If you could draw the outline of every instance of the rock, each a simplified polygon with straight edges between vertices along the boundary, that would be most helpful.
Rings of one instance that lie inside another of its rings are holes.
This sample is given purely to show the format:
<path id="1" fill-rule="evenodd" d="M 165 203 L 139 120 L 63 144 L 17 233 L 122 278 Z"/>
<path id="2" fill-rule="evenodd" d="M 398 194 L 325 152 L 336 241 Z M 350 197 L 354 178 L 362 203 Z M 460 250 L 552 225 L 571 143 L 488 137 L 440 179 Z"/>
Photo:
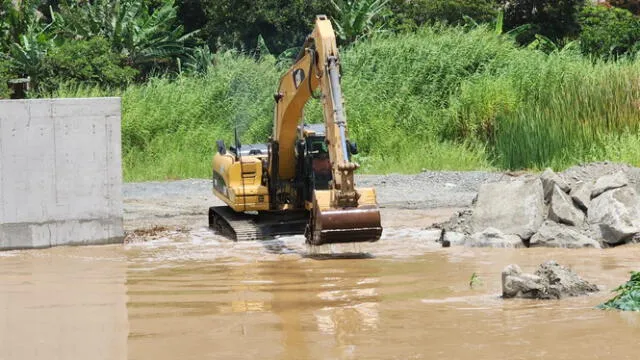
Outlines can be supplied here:
<path id="1" fill-rule="evenodd" d="M 540 180 L 542 181 L 544 193 L 544 198 L 546 202 L 550 201 L 554 187 L 554 186 L 558 186 L 563 192 L 568 193 L 570 189 L 569 185 L 558 175 L 550 168 L 547 168 L 540 176 Z"/>
<path id="2" fill-rule="evenodd" d="M 536 234 L 530 239 L 530 247 L 572 248 L 602 248 L 599 242 L 584 235 L 583 235 L 573 228 L 550 221 L 546 221 L 540 228 Z"/>
<path id="3" fill-rule="evenodd" d="M 560 299 L 567 296 L 573 297 L 585 295 L 589 293 L 599 291 L 597 286 L 584 280 L 572 271 L 554 261 L 548 261 L 538 267 L 540 268 L 534 273 L 544 279 L 543 282 L 549 283 L 547 293 L 550 298 Z"/>
<path id="4" fill-rule="evenodd" d="M 559 299 L 569 296 L 579 296 L 598 291 L 597 286 L 582 279 L 572 271 L 560 265 L 554 261 L 548 261 L 543 264 L 541 264 L 534 274 L 530 274 L 522 273 L 521 269 L 516 265 L 510 265 L 505 268 L 502 273 L 502 280 L 503 298 L 509 298 L 550 299 Z"/>
<path id="5" fill-rule="evenodd" d="M 540 178 L 528 181 L 517 180 L 510 182 L 501 182 L 484 184 L 480 186 L 476 205 L 471 218 L 471 225 L 472 233 L 481 232 L 490 227 L 496 228 L 505 234 L 518 235 L 522 239 L 527 240 L 536 233 L 543 221 L 545 208 L 542 183 Z"/>
<path id="6" fill-rule="evenodd" d="M 516 235 L 505 235 L 500 230 L 493 228 L 488 228 L 483 231 L 467 237 L 464 243 L 466 247 L 479 247 L 502 248 L 516 248 L 525 247 L 520 237 Z"/>
<path id="7" fill-rule="evenodd" d="M 583 182 L 578 184 L 571 190 L 571 197 L 574 202 L 578 207 L 584 211 L 587 211 L 589 207 L 591 199 L 591 195 L 593 190 L 593 183 L 587 183 Z"/>
<path id="8" fill-rule="evenodd" d="M 542 278 L 532 274 L 524 274 L 518 265 L 513 264 L 507 266 L 502 273 L 502 290 L 504 298 L 539 298 L 539 294 L 545 293 L 545 286 L 542 282 Z"/>
<path id="9" fill-rule="evenodd" d="M 585 219 L 583 212 L 575 207 L 571 198 L 556 185 L 554 185 L 551 200 L 551 205 L 549 211 L 549 219 L 560 223 L 574 226 L 583 223 Z"/>
<path id="10" fill-rule="evenodd" d="M 630 187 L 624 187 L 606 192 L 592 200 L 588 213 L 588 222 L 594 234 L 608 244 L 613 245 L 617 245 L 626 242 L 640 232 L 640 201 L 635 190 Z"/>
<path id="11" fill-rule="evenodd" d="M 604 193 L 611 190 L 623 187 L 629 184 L 627 176 L 621 171 L 614 174 L 603 176 L 596 181 L 591 194 L 591 199 L 595 198 Z"/>

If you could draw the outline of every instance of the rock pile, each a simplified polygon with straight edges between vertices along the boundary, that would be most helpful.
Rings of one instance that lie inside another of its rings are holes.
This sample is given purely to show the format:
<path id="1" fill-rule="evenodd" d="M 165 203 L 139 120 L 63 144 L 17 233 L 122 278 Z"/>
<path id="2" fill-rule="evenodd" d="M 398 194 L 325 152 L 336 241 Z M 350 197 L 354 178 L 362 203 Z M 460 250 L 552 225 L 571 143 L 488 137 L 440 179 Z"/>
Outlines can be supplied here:
<path id="1" fill-rule="evenodd" d="M 510 265 L 505 268 L 502 273 L 502 280 L 503 298 L 553 299 L 559 299 L 567 297 L 580 296 L 599 291 L 597 286 L 582 279 L 569 269 L 560 265 L 554 261 L 547 261 L 539 266 L 534 274 L 523 273 L 518 265 Z"/>
<path id="2" fill-rule="evenodd" d="M 586 175 L 584 180 L 576 179 L 575 175 L 559 175 L 548 169 L 538 176 L 524 176 L 515 180 L 490 183 L 481 185 L 472 209 L 459 213 L 446 224 L 439 224 L 445 230 L 444 239 L 459 239 L 449 244 L 476 247 L 553 247 L 576 248 L 588 247 L 597 248 L 615 246 L 637 241 L 640 236 L 640 199 L 634 186 L 630 181 L 625 170 L 621 168 L 593 179 Z M 569 169 L 568 174 L 575 174 L 581 172 Z"/>

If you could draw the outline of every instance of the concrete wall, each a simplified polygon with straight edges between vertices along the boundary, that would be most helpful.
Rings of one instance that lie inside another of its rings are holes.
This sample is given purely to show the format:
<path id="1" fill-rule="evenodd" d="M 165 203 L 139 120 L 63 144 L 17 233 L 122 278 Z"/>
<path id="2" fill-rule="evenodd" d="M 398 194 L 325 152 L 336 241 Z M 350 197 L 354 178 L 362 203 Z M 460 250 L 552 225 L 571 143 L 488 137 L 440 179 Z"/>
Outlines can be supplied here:
<path id="1" fill-rule="evenodd" d="M 0 249 L 35 248 L 72 244 L 97 244 L 121 242 L 123 238 L 121 189 L 122 185 L 121 156 L 120 98 L 5 100 L 0 102 Z"/>

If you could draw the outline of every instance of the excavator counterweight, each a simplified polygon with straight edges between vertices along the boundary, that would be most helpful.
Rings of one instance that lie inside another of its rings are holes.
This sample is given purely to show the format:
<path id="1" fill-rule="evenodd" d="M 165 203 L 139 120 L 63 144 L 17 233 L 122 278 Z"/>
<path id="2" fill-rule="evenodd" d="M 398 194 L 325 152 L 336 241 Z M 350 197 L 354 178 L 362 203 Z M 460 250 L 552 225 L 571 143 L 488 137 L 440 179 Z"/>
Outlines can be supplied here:
<path id="1" fill-rule="evenodd" d="M 340 79 L 340 61 L 333 27 L 325 15 L 316 17 L 314 30 L 307 38 L 295 63 L 281 78 L 275 98 L 273 135 L 267 144 L 239 145 L 226 149 L 223 141 L 218 141 L 212 164 L 213 193 L 228 205 L 209 209 L 209 223 L 211 227 L 236 240 L 266 239 L 278 235 L 305 233 L 308 244 L 317 245 L 333 243 L 374 242 L 380 239 L 382 232 L 380 214 L 374 188 L 356 188 L 353 174 L 360 166 L 351 159 L 358 149 L 349 139 Z M 319 88 L 324 118 L 324 124 L 306 124 L 302 121 L 304 106 Z"/>

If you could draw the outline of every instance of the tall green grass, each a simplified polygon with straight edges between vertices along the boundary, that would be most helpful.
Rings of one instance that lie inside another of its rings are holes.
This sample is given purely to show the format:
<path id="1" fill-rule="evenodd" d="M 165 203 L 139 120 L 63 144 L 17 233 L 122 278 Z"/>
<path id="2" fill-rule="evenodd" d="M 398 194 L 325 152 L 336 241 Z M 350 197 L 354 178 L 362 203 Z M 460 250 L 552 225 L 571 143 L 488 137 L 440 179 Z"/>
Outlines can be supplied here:
<path id="1" fill-rule="evenodd" d="M 342 51 L 343 85 L 351 138 L 357 141 L 361 150 L 358 160 L 366 173 L 415 172 L 422 169 L 539 168 L 550 166 L 561 169 L 580 161 L 601 160 L 625 161 L 640 166 L 640 63 L 625 60 L 609 63 L 593 61 L 571 51 L 563 51 L 548 55 L 534 50 L 519 48 L 509 39 L 482 28 L 469 29 L 434 26 L 409 34 L 380 36 Z M 273 94 L 284 68 L 267 56 L 258 61 L 237 53 L 217 54 L 215 64 L 205 76 L 183 77 L 172 80 L 162 78 L 118 92 L 96 89 L 62 88 L 56 96 L 120 95 L 123 99 L 123 143 L 125 179 L 129 181 L 209 176 L 213 145 L 219 137 L 231 142 L 236 126 L 243 142 L 265 142 L 270 134 L 273 118 Z M 319 122 L 322 118 L 320 103 L 312 99 L 305 110 L 305 122 Z"/>

